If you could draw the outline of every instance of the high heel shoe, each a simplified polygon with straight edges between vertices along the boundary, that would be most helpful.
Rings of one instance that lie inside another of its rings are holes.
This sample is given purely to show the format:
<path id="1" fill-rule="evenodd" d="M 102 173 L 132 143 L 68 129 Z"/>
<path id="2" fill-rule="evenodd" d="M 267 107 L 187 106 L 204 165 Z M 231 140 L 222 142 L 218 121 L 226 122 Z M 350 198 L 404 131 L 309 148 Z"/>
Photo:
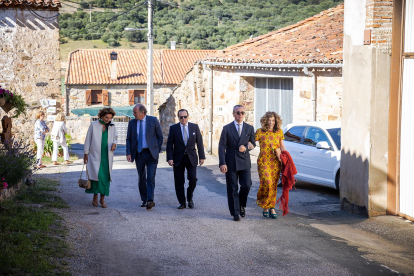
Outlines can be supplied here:
<path id="1" fill-rule="evenodd" d="M 263 216 L 265 217 L 269 217 L 269 211 L 263 211 Z"/>
<path id="2" fill-rule="evenodd" d="M 270 217 L 273 219 L 277 219 L 277 213 L 275 212 L 274 214 L 270 212 Z M 275 211 L 275 209 L 273 208 L 271 209 L 269 209 Z"/>
<path id="3" fill-rule="evenodd" d="M 99 206 L 98 205 L 98 195 L 97 194 L 93 196 L 92 206 L 93 205 L 95 207 Z"/>
<path id="4" fill-rule="evenodd" d="M 107 208 L 107 206 L 104 200 L 101 199 L 100 201 L 102 209 L 103 208 Z"/>
<path id="5" fill-rule="evenodd" d="M 107 208 L 107 206 L 104 200 L 104 195 L 101 195 L 100 202 L 102 208 Z"/>

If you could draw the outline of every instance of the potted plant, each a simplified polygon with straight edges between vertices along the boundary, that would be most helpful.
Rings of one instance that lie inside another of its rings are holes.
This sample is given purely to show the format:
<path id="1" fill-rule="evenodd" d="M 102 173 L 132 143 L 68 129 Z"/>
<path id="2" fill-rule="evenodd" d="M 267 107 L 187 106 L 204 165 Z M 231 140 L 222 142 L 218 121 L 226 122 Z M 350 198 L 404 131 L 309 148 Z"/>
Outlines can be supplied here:
<path id="1" fill-rule="evenodd" d="M 22 96 L 20 95 L 14 94 L 8 90 L 3 88 L 0 85 L 0 106 L 6 113 L 10 112 L 11 109 L 16 108 L 15 113 L 13 117 L 11 118 L 15 118 L 18 117 L 21 113 L 25 114 L 26 110 L 26 106 L 27 106 Z"/>

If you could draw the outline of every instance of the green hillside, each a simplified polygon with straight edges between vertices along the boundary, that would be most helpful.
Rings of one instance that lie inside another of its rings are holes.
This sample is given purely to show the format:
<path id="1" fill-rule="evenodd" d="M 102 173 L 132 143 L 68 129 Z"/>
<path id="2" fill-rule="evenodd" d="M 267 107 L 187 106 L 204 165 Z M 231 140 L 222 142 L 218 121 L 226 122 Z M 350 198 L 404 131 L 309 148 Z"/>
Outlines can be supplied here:
<path id="1" fill-rule="evenodd" d="M 343 0 L 186 0 L 181 2 L 158 0 L 154 8 L 154 43 L 169 47 L 170 41 L 177 41 L 178 48 L 201 49 L 222 49 L 253 36 L 257 36 L 297 22 L 343 2 Z M 140 43 L 147 41 L 146 31 L 124 31 L 125 27 L 140 28 L 147 28 L 147 2 L 135 0 L 89 0 L 89 2 L 70 3 L 79 7 L 76 12 L 61 14 L 59 18 L 61 43 L 66 43 L 68 39 L 72 41 L 83 40 L 100 40 L 111 47 L 119 46 L 121 41 Z M 85 8 L 93 8 L 91 13 Z M 117 9 L 116 13 L 111 9 Z"/>

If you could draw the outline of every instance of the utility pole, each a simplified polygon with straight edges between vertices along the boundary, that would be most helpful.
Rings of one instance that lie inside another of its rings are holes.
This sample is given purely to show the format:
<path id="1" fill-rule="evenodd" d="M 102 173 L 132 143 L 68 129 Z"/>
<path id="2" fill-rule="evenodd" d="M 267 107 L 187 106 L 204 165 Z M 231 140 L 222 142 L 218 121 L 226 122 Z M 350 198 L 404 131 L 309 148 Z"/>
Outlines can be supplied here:
<path id="1" fill-rule="evenodd" d="M 148 59 L 147 68 L 147 106 L 149 115 L 153 116 L 154 114 L 154 104 L 153 81 L 153 1 L 155 0 L 148 0 L 148 53 L 147 61 Z"/>

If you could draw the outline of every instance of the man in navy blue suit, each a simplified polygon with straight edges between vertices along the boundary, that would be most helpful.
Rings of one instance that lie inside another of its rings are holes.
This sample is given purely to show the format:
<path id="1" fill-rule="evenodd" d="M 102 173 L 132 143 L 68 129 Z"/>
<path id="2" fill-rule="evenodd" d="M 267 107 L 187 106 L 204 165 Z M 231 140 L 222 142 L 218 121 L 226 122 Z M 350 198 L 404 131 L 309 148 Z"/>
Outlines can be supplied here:
<path id="1" fill-rule="evenodd" d="M 235 120 L 229 124 L 224 126 L 221 135 L 219 143 L 219 161 L 220 171 L 226 174 L 227 195 L 228 197 L 229 210 L 235 221 L 239 221 L 240 217 L 245 217 L 245 209 L 250 188 L 252 184 L 251 177 L 251 163 L 249 151 L 254 148 L 255 140 L 255 134 L 253 126 L 243 122 L 245 113 L 245 108 L 241 105 L 236 105 L 233 109 L 233 115 Z M 240 184 L 240 191 L 239 193 L 238 181 Z"/>
<path id="2" fill-rule="evenodd" d="M 159 155 L 163 141 L 163 137 L 160 123 L 156 117 L 147 115 L 147 110 L 143 104 L 136 104 L 133 110 L 134 119 L 129 122 L 128 127 L 126 143 L 126 153 L 128 162 L 133 162 L 135 159 L 139 181 L 138 185 L 142 202 L 141 207 L 146 207 L 146 209 L 150 209 L 155 206 L 154 199 L 155 178 Z"/>

